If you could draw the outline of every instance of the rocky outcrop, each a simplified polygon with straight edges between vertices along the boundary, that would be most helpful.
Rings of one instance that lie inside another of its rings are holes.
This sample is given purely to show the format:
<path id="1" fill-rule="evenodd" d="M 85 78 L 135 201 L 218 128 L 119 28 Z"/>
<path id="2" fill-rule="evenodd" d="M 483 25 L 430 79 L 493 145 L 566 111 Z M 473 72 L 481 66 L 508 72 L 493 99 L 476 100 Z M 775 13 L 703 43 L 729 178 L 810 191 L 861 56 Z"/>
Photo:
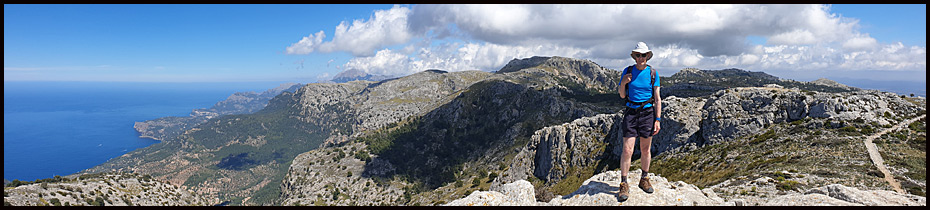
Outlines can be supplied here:
<path id="1" fill-rule="evenodd" d="M 533 176 L 552 183 L 575 174 L 568 174 L 569 169 L 591 167 L 599 160 L 605 160 L 616 161 L 622 150 L 622 145 L 620 141 L 621 130 L 619 126 L 623 113 L 616 114 L 601 114 L 591 117 L 585 117 L 560 125 L 551 126 L 538 130 L 534 133 L 525 147 L 521 148 L 503 177 L 495 181 L 495 186 Z M 663 110 L 668 110 L 662 122 L 662 129 L 659 134 L 653 137 L 652 153 L 657 154 L 672 150 L 687 150 L 695 148 L 703 143 L 699 133 L 702 114 L 701 108 L 706 100 L 697 98 L 679 98 L 672 96 L 663 100 Z M 640 150 L 636 149 L 633 155 L 638 155 Z"/>
<path id="2" fill-rule="evenodd" d="M 812 81 L 809 83 L 822 85 L 836 87 L 840 88 L 844 88 L 854 90 L 859 90 L 859 88 L 851 87 L 832 80 L 824 78 L 819 78 L 819 79 Z"/>
<path id="3" fill-rule="evenodd" d="M 727 200 L 717 195 L 712 188 L 701 189 L 694 185 L 679 181 L 670 181 L 654 174 L 647 175 L 655 191 L 651 193 L 646 193 L 637 186 L 639 180 L 634 178 L 631 182 L 629 199 L 619 203 L 617 194 L 619 190 L 620 178 L 620 171 L 607 171 L 596 175 L 588 179 L 575 191 L 570 194 L 554 198 L 546 202 L 536 202 L 534 187 L 529 181 L 521 180 L 506 184 L 494 191 L 475 191 L 466 197 L 452 201 L 445 205 L 452 206 L 616 206 L 620 205 L 627 206 L 742 206 L 746 205 L 789 206 L 857 206 L 861 205 L 872 206 L 915 206 L 926 205 L 926 198 L 924 197 L 883 190 L 861 190 L 836 184 L 811 189 L 803 193 L 791 192 L 780 195 L 774 192 L 765 194 L 775 196 L 757 196 L 753 199 L 762 203 L 748 203 L 745 198 Z M 642 170 L 634 170 L 629 172 L 629 177 L 640 177 Z M 772 178 L 765 177 L 760 180 L 767 180 Z"/>
<path id="4" fill-rule="evenodd" d="M 282 205 L 288 206 L 301 205 L 337 205 L 368 206 L 395 205 L 397 199 L 402 197 L 405 191 L 402 187 L 374 179 L 368 175 L 364 174 L 366 162 L 356 158 L 355 154 L 364 150 L 366 146 L 360 143 L 355 143 L 341 147 L 320 149 L 298 155 L 293 162 L 282 185 Z M 379 161 L 371 164 L 390 164 Z M 382 174 L 387 172 L 371 172 L 377 174 Z M 382 166 L 381 168 L 388 168 L 391 166 Z"/>
<path id="5" fill-rule="evenodd" d="M 862 190 L 837 184 L 832 184 L 825 186 L 811 189 L 804 193 L 805 196 L 818 195 L 824 195 L 847 202 L 852 203 L 869 206 L 913 206 L 926 205 L 926 197 L 919 196 L 908 194 L 903 194 L 892 191 L 882 190 Z M 781 205 L 785 202 L 778 202 L 777 200 L 773 200 L 766 203 L 773 205 Z"/>
<path id="6" fill-rule="evenodd" d="M 703 138 L 712 144 L 722 141 L 727 141 L 758 132 L 772 124 L 795 121 L 808 117 L 815 118 L 826 118 L 831 119 L 831 124 L 825 126 L 835 128 L 846 126 L 841 122 L 848 121 L 862 121 L 866 123 L 874 123 L 883 126 L 892 124 L 887 119 L 904 116 L 913 115 L 926 109 L 907 101 L 892 93 L 870 90 L 866 90 L 844 93 L 828 93 L 805 91 L 793 89 L 748 87 L 722 90 L 717 92 L 707 101 L 703 109 L 707 114 L 701 125 Z"/>
<path id="7" fill-rule="evenodd" d="M 531 76 L 536 80 L 531 82 L 530 86 L 541 86 L 541 88 L 547 88 L 555 84 L 562 86 L 569 91 L 583 91 L 599 93 L 615 93 L 618 88 L 620 72 L 605 68 L 592 61 L 554 56 L 555 57 L 545 57 L 533 56 L 535 57 L 524 59 L 514 59 L 497 72 L 506 74 L 517 79 L 530 75 L 546 75 L 544 76 Z"/>
<path id="8" fill-rule="evenodd" d="M 578 206 L 613 206 L 622 205 L 643 206 L 726 205 L 725 201 L 712 191 L 702 190 L 695 186 L 680 181 L 671 182 L 662 177 L 652 174 L 648 176 L 654 188 L 654 193 L 648 194 L 638 187 L 638 179 L 632 179 L 629 199 L 624 202 L 618 202 L 618 196 L 620 180 L 620 171 L 607 171 L 596 175 L 588 179 L 575 191 L 567 195 L 563 195 L 553 198 L 547 202 L 537 202 L 535 198 L 535 190 L 529 182 L 520 180 L 504 185 L 495 191 L 477 191 L 464 198 L 453 201 L 447 204 L 451 206 L 516 205 Z M 642 170 L 634 170 L 629 172 L 629 177 L 640 177 Z"/>
<path id="9" fill-rule="evenodd" d="M 4 189 L 4 205 L 21 206 L 90 206 L 94 205 L 119 206 L 201 206 L 219 204 L 216 200 L 207 199 L 190 189 L 184 186 L 179 187 L 159 181 L 145 175 L 124 173 L 103 173 L 85 175 L 72 179 L 66 179 L 18 186 Z"/>

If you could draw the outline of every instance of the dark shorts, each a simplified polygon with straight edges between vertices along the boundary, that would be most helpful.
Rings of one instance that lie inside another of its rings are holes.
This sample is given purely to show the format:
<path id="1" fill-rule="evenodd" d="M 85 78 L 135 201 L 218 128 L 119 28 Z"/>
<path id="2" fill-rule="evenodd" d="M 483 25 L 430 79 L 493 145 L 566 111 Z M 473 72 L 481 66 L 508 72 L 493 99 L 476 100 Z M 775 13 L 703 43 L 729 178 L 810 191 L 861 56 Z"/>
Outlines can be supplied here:
<path id="1" fill-rule="evenodd" d="M 655 106 L 643 109 L 638 109 L 628 108 L 624 111 L 624 115 L 621 122 L 622 134 L 623 137 L 651 137 L 654 129 L 655 115 Z"/>

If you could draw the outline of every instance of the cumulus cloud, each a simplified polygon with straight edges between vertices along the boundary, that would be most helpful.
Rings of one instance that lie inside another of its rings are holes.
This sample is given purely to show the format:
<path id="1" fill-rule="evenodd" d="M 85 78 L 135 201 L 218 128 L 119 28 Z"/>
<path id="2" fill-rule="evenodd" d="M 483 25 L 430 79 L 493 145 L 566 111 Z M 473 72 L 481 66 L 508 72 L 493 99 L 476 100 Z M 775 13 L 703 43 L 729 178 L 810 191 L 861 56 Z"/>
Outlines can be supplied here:
<path id="1" fill-rule="evenodd" d="M 403 75 L 429 69 L 439 69 L 455 71 L 476 69 L 490 71 L 496 70 L 512 59 L 536 56 L 562 56 L 594 60 L 602 65 L 617 67 L 631 65 L 630 51 L 636 42 L 645 41 L 656 53 L 651 65 L 672 69 L 694 67 L 707 69 L 722 68 L 740 68 L 753 70 L 808 69 L 826 68 L 849 69 L 917 70 L 926 68 L 926 47 L 884 44 L 864 33 L 858 31 L 858 20 L 831 13 L 829 5 L 474 5 L 431 5 L 395 6 L 388 10 L 379 10 L 367 20 L 354 20 L 351 25 L 345 22 L 336 27 L 332 40 L 326 41 L 323 31 L 304 37 L 286 49 L 289 54 L 343 51 L 355 55 L 343 67 L 360 69 L 373 74 Z M 763 45 L 752 44 L 747 40 L 748 36 L 767 38 Z M 386 47 L 401 45 L 393 50 Z"/>
<path id="2" fill-rule="evenodd" d="M 428 31 L 444 31 L 446 24 L 455 24 L 458 29 L 476 39 L 502 45 L 521 45 L 525 43 L 542 41 L 583 48 L 604 48 L 597 52 L 612 52 L 615 47 L 625 49 L 639 41 L 660 45 L 672 44 L 695 49 L 705 56 L 738 55 L 749 47 L 744 38 L 749 35 L 770 37 L 771 44 L 812 44 L 824 41 L 833 41 L 852 36 L 856 22 L 830 14 L 827 6 L 815 5 L 415 5 L 410 16 L 410 29 L 415 33 L 422 34 Z M 608 54 L 595 54 L 600 57 L 617 56 Z M 603 46 L 606 42 L 614 45 Z"/>
<path id="3" fill-rule="evenodd" d="M 290 46 L 286 48 L 286 54 L 308 54 L 313 52 L 322 43 L 322 39 L 325 38 L 325 33 L 322 31 L 320 31 L 315 34 L 312 34 L 306 37 L 303 37 L 299 42 L 295 43 Z"/>
<path id="4" fill-rule="evenodd" d="M 429 69 L 438 69 L 452 71 L 476 70 L 489 71 L 497 70 L 507 64 L 510 60 L 538 56 L 557 56 L 581 58 L 588 56 L 587 50 L 550 44 L 541 44 L 526 46 L 512 46 L 489 43 L 446 43 L 434 48 L 422 48 L 414 54 L 410 55 L 388 49 L 380 50 L 372 57 L 357 57 L 352 59 L 345 65 L 345 69 L 357 69 L 371 74 L 392 75 L 406 75 Z"/>
<path id="5" fill-rule="evenodd" d="M 842 45 L 843 49 L 858 50 L 865 50 L 874 49 L 874 48 L 879 46 L 877 40 L 873 38 L 866 35 L 867 36 L 861 36 L 852 38 L 845 41 Z"/>
<path id="6" fill-rule="evenodd" d="M 410 40 L 412 36 L 407 29 L 407 18 L 410 12 L 409 8 L 396 5 L 388 10 L 381 10 L 375 11 L 368 21 L 354 20 L 350 25 L 344 21 L 339 24 L 334 31 L 334 36 L 332 40 L 327 42 L 321 40 L 326 37 L 323 31 L 302 38 L 298 43 L 294 43 L 285 50 L 289 54 L 306 54 L 311 53 L 315 50 L 322 52 L 329 52 L 340 51 L 349 52 L 356 56 L 372 56 L 374 52 L 386 46 L 405 43 Z"/>

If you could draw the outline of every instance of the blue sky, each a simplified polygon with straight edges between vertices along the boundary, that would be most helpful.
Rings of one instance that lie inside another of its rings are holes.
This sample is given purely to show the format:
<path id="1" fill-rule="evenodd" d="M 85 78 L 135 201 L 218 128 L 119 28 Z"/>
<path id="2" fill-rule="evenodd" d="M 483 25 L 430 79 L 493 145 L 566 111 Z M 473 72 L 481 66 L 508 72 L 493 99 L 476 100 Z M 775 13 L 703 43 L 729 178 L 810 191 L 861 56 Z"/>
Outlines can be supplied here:
<path id="1" fill-rule="evenodd" d="M 764 72 L 785 78 L 808 81 L 822 77 L 926 82 L 926 4 L 916 5 L 123 5 L 4 5 L 4 81 L 103 81 L 192 82 L 271 81 L 306 83 L 329 79 L 343 70 L 356 69 L 375 74 L 406 75 L 428 69 L 495 71 L 512 59 L 535 56 L 561 56 L 593 60 L 603 66 L 616 69 L 633 63 L 627 55 L 637 41 L 645 41 L 656 54 L 650 64 L 662 70 L 660 74 L 669 75 L 687 67 L 706 69 L 738 68 Z"/>

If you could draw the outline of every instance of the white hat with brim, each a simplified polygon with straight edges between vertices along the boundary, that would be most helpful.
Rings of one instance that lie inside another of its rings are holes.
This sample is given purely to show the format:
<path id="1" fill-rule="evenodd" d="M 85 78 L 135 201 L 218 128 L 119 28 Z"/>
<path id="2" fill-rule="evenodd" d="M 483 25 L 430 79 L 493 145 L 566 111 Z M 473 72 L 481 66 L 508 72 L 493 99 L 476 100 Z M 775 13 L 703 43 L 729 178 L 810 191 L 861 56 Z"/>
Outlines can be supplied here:
<path id="1" fill-rule="evenodd" d="M 652 58 L 652 52 L 644 42 L 638 42 L 632 52 L 636 52 L 642 54 L 647 54 L 647 60 Z"/>

